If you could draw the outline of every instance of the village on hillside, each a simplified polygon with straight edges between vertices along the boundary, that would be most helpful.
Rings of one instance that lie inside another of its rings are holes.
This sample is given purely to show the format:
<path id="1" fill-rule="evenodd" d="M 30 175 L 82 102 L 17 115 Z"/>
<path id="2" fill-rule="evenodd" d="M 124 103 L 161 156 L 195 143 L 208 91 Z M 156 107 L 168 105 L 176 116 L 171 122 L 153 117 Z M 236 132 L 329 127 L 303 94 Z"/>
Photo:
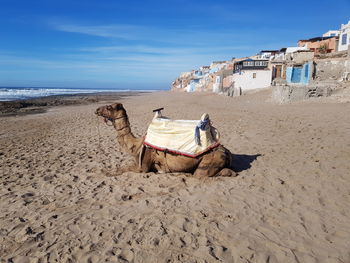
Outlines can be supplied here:
<path id="1" fill-rule="evenodd" d="M 350 80 L 350 21 L 346 24 L 342 24 L 338 30 L 329 30 L 321 36 L 297 41 L 296 47 L 286 47 L 274 50 L 261 50 L 259 54 L 242 58 L 233 58 L 227 61 L 216 61 L 211 63 L 210 66 L 203 66 L 196 70 L 182 73 L 172 84 L 171 90 L 176 91 L 196 92 L 197 91 L 210 91 L 216 93 L 225 94 L 229 96 L 239 96 L 250 90 L 260 89 L 275 86 L 273 90 L 274 97 L 277 101 L 282 102 L 312 97 L 329 96 L 331 92 L 345 86 Z"/>

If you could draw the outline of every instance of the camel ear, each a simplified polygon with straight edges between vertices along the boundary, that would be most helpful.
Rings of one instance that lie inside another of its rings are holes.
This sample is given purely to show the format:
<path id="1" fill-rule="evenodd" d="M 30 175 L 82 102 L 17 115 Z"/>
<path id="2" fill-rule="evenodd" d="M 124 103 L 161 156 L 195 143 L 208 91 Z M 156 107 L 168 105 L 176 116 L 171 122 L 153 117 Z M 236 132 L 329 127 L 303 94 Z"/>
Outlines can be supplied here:
<path id="1" fill-rule="evenodd" d="M 114 110 L 119 110 L 123 109 L 123 105 L 120 103 L 114 103 L 116 104 L 111 105 Z"/>

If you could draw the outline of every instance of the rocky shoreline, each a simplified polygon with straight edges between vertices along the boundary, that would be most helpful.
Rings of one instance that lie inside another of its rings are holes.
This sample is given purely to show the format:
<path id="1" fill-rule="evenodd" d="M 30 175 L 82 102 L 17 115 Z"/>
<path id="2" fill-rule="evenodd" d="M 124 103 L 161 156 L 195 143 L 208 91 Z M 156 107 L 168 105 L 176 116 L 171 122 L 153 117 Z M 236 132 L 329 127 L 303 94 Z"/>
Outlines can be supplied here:
<path id="1" fill-rule="evenodd" d="M 143 92 L 104 92 L 102 93 L 73 94 L 65 95 L 56 95 L 44 97 L 30 99 L 9 101 L 0 101 L 0 117 L 19 115 L 31 114 L 42 113 L 46 112 L 50 108 L 55 106 L 84 105 L 94 103 L 101 101 L 114 101 L 124 97 L 134 96 L 139 94 Z"/>

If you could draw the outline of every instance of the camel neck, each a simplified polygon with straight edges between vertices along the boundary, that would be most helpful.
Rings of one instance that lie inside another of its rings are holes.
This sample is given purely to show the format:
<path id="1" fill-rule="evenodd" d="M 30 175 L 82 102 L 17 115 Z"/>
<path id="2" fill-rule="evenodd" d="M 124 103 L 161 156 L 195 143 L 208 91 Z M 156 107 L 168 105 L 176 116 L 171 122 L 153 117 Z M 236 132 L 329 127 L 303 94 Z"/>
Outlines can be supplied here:
<path id="1" fill-rule="evenodd" d="M 113 121 L 113 125 L 117 132 L 117 140 L 120 146 L 126 151 L 130 154 L 135 155 L 137 155 L 142 145 L 142 139 L 140 138 L 136 138 L 131 131 L 129 120 L 127 115 L 126 114 L 124 118 L 120 118 Z"/>
<path id="2" fill-rule="evenodd" d="M 123 116 L 125 117 L 121 117 L 112 121 L 112 123 L 117 132 L 117 137 L 125 136 L 129 135 L 133 136 L 127 116 Z"/>

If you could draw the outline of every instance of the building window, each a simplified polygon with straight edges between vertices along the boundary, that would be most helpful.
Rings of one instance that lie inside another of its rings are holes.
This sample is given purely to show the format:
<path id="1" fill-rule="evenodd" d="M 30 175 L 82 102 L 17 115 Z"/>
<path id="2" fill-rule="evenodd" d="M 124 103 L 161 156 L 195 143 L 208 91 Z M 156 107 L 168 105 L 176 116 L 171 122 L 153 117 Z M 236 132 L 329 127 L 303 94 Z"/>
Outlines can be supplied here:
<path id="1" fill-rule="evenodd" d="M 347 34 L 343 34 L 342 37 L 342 45 L 346 45 L 347 43 Z"/>
<path id="2" fill-rule="evenodd" d="M 256 78 L 256 73 L 253 73 L 253 78 Z"/>

